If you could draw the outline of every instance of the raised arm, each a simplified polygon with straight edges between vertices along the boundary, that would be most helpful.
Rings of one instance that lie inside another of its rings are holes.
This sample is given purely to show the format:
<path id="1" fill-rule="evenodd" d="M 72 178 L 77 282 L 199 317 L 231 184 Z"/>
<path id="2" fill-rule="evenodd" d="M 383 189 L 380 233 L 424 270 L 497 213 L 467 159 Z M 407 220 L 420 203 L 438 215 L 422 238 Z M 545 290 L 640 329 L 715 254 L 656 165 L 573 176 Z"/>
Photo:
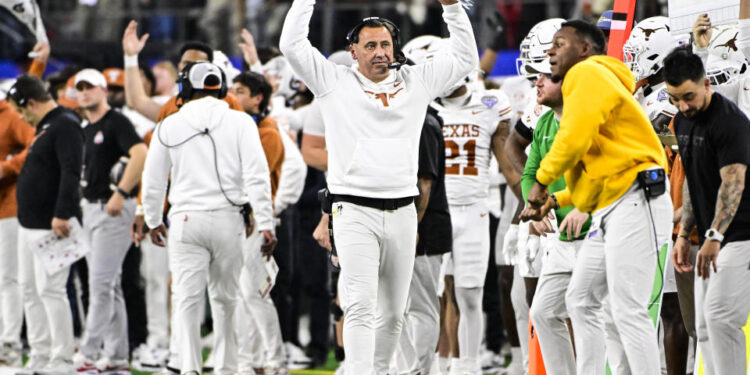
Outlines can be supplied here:
<path id="1" fill-rule="evenodd" d="M 425 86 L 432 96 L 437 97 L 456 83 L 467 76 L 475 69 L 479 69 L 479 61 L 478 52 L 470 20 L 461 5 L 456 0 L 439 0 L 443 7 L 443 17 L 450 33 L 448 53 L 438 55 L 428 63 L 415 66 L 415 70 L 421 73 Z"/>
<path id="2" fill-rule="evenodd" d="M 150 34 L 145 34 L 139 39 L 137 35 L 137 22 L 131 21 L 128 25 L 124 33 L 122 43 L 125 57 L 124 72 L 126 104 L 137 111 L 150 120 L 156 122 L 162 105 L 156 102 L 150 98 L 144 89 L 140 74 L 138 63 L 138 55 L 143 48 Z"/>
<path id="3" fill-rule="evenodd" d="M 279 46 L 282 53 L 287 59 L 296 75 L 302 79 L 306 85 L 317 96 L 322 96 L 334 89 L 337 78 L 337 68 L 335 64 L 328 61 L 317 49 L 313 47 L 308 38 L 309 30 L 309 24 L 314 8 L 315 0 L 294 0 L 285 20 L 280 39 Z"/>

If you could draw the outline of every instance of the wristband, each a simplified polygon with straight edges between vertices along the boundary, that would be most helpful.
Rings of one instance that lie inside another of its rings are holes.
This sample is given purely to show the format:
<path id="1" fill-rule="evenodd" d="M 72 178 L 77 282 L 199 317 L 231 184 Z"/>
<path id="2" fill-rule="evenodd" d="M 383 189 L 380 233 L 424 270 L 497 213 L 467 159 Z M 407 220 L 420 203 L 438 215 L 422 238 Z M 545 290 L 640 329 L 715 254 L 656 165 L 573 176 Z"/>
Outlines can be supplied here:
<path id="1" fill-rule="evenodd" d="M 128 193 L 120 187 L 118 186 L 116 186 L 115 189 L 116 192 L 125 198 L 130 198 L 130 194 Z"/>
<path id="2" fill-rule="evenodd" d="M 550 196 L 554 202 L 554 209 L 556 210 L 560 208 L 560 206 L 558 201 L 554 194 L 550 194 Z"/>
<path id="3" fill-rule="evenodd" d="M 678 234 L 677 236 L 678 238 L 682 238 L 688 241 L 690 241 L 690 240 L 689 236 L 681 234 Z"/>
<path id="4" fill-rule="evenodd" d="M 139 205 L 136 206 L 135 212 L 135 216 L 144 216 L 144 210 L 143 206 L 139 204 Z"/>
<path id="5" fill-rule="evenodd" d="M 124 55 L 124 67 L 125 69 L 133 67 L 139 67 L 138 59 L 138 55 L 134 55 Z"/>

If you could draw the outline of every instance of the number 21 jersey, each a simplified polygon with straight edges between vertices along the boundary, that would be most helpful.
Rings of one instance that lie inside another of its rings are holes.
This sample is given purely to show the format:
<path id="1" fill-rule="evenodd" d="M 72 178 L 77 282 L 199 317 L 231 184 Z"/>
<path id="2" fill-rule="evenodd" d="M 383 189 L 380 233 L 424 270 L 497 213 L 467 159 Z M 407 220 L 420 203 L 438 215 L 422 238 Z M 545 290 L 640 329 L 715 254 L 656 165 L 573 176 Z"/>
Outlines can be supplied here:
<path id="1" fill-rule="evenodd" d="M 446 160 L 445 183 L 449 205 L 467 205 L 486 199 L 489 186 L 489 168 L 492 155 L 492 138 L 496 131 L 500 122 L 512 118 L 512 109 L 509 100 L 506 95 L 498 90 L 489 90 L 472 93 L 467 102 L 462 105 L 453 105 L 446 103 L 439 111 L 439 116 L 444 120 L 443 132 L 446 148 Z"/>

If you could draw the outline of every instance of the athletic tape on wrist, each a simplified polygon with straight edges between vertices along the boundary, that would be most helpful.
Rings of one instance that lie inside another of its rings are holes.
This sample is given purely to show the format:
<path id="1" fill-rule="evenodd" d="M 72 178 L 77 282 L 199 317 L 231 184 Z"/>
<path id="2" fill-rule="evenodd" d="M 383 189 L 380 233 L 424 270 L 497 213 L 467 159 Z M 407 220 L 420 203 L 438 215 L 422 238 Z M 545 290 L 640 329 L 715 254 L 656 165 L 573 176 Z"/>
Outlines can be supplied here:
<path id="1" fill-rule="evenodd" d="M 139 66 L 138 61 L 138 55 L 126 55 L 128 54 L 124 55 L 124 68 L 138 67 Z"/>

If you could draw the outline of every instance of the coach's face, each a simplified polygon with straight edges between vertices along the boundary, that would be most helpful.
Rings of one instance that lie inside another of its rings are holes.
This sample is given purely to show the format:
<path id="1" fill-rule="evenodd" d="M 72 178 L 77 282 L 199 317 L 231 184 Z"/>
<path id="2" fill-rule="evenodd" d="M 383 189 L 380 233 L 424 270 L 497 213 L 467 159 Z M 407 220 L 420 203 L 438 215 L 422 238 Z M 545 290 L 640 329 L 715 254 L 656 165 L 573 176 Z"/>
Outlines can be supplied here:
<path id="1" fill-rule="evenodd" d="M 584 60 L 588 57 L 590 46 L 582 41 L 580 37 L 576 34 L 575 29 L 571 27 L 563 27 L 555 33 L 553 45 L 547 52 L 550 59 L 551 78 L 556 81 L 562 80 L 569 69 L 577 63 Z"/>
<path id="2" fill-rule="evenodd" d="M 107 89 L 100 86 L 94 86 L 88 82 L 82 81 L 76 85 L 77 97 L 80 108 L 87 110 L 93 110 L 103 103 L 107 101 Z"/>
<path id="3" fill-rule="evenodd" d="M 685 80 L 680 86 L 673 86 L 666 82 L 667 90 L 671 103 L 687 118 L 692 118 L 703 111 L 708 107 L 709 99 L 711 92 L 709 79 L 705 78 L 699 82 L 695 82 L 690 79 Z"/>
<path id="4" fill-rule="evenodd" d="M 189 63 L 199 61 L 208 61 L 208 55 L 204 52 L 199 50 L 191 49 L 187 49 L 183 54 L 178 64 L 178 71 L 182 71 L 185 66 Z"/>
<path id="5" fill-rule="evenodd" d="M 360 72 L 366 77 L 374 82 L 379 82 L 388 77 L 389 71 L 388 65 L 393 61 L 393 45 L 391 33 L 386 27 L 370 28 L 372 27 L 363 27 L 360 32 L 358 43 L 350 45 L 350 49 L 353 59 L 357 60 Z"/>

